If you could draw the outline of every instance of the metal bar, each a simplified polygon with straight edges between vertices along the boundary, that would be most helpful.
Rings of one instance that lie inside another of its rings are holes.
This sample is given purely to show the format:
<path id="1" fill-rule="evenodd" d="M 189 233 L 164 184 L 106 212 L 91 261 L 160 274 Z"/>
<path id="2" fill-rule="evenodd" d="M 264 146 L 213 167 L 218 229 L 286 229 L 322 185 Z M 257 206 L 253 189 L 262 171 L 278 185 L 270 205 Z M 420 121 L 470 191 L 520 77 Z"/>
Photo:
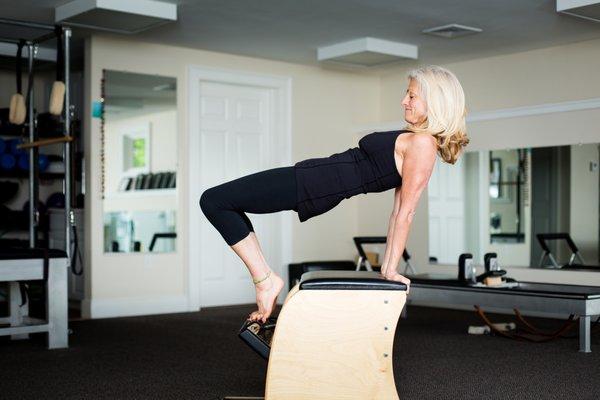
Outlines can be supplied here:
<path id="1" fill-rule="evenodd" d="M 76 225 L 73 217 L 72 219 L 71 202 L 71 143 L 67 140 L 64 144 L 64 160 L 65 170 L 64 183 L 65 205 L 65 251 L 67 255 L 67 260 L 68 266 L 71 266 L 71 227 Z M 64 57 L 64 76 L 65 90 L 64 113 L 64 136 L 70 136 L 71 120 L 70 87 L 70 48 L 71 28 L 63 28 L 63 37 L 64 43 L 63 47 Z"/>
<path id="2" fill-rule="evenodd" d="M 53 30 L 54 30 L 54 26 L 45 24 L 29 22 L 25 21 L 15 20 L 10 19 L 0 18 L 0 24 L 4 24 L 9 25 L 27 27 L 36 29 Z"/>
<path id="3" fill-rule="evenodd" d="M 0 38 L 0 42 L 12 44 L 18 45 L 19 41 L 18 39 L 6 38 Z"/>
<path id="4" fill-rule="evenodd" d="M 39 44 L 52 39 L 56 38 L 56 36 L 54 32 L 50 33 L 48 33 L 31 40 L 34 42 L 34 43 Z"/>
<path id="5" fill-rule="evenodd" d="M 15 146 L 19 149 L 26 149 L 34 147 L 40 147 L 60 143 L 69 142 L 73 141 L 73 137 L 69 136 L 61 136 L 63 137 L 58 137 L 46 139 L 42 139 L 34 142 L 25 143 Z"/>
<path id="6" fill-rule="evenodd" d="M 560 266 L 552 254 L 553 253 L 548 253 L 548 256 L 554 268 L 560 268 Z"/>
<path id="7" fill-rule="evenodd" d="M 49 349 L 64 348 L 68 348 L 68 285 L 67 268 L 69 260 L 64 258 L 55 258 L 50 261 L 50 265 L 48 271 L 48 275 L 46 295 L 46 313 L 49 324 L 48 335 L 47 340 Z"/>
<path id="8" fill-rule="evenodd" d="M 31 333 L 48 332 L 50 328 L 50 324 L 44 324 L 42 325 L 38 325 L 20 326 L 12 327 L 0 328 L 0 336 L 9 335 L 13 336 L 18 335 Z"/>
<path id="9" fill-rule="evenodd" d="M 37 233 L 37 216 L 38 188 L 37 184 L 38 172 L 38 148 L 30 148 L 29 151 L 29 246 L 32 248 L 36 247 Z M 28 79 L 31 83 L 32 87 L 28 87 L 29 100 L 28 109 L 28 122 L 29 138 L 30 142 L 34 142 L 37 138 L 35 129 L 34 108 L 34 88 L 33 79 Z M 33 73 L 33 63 L 37 50 L 37 45 L 31 44 L 27 44 L 28 52 L 28 71 L 30 78 Z"/>
<path id="10" fill-rule="evenodd" d="M 589 353 L 591 352 L 590 337 L 590 322 L 591 316 L 587 315 L 581 315 L 579 318 L 579 352 Z"/>

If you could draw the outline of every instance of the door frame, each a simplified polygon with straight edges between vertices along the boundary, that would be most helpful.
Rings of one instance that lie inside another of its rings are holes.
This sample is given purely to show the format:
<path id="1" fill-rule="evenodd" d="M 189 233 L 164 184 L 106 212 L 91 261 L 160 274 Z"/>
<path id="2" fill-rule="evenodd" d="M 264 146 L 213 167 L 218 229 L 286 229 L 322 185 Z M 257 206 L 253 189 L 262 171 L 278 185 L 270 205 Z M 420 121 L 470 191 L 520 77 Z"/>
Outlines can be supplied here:
<path id="1" fill-rule="evenodd" d="M 198 203 L 204 186 L 201 180 L 199 156 L 201 147 L 199 119 L 194 111 L 200 108 L 200 82 L 206 82 L 238 85 L 270 89 L 272 94 L 273 104 L 274 127 L 273 132 L 277 132 L 277 146 L 273 149 L 279 155 L 278 166 L 282 167 L 290 165 L 292 160 L 292 126 L 291 122 L 292 90 L 292 79 L 288 77 L 258 74 L 240 70 L 234 70 L 193 65 L 187 67 L 188 97 L 187 111 L 188 115 L 188 196 L 189 233 L 188 248 L 187 275 L 188 307 L 189 311 L 196 311 L 200 309 L 200 278 L 201 274 L 200 255 L 203 247 L 194 245 L 202 242 L 201 231 L 199 223 L 201 219 L 201 210 Z M 285 213 L 281 219 L 281 258 L 284 266 L 292 261 L 293 225 L 291 213 Z M 287 271 L 284 267 L 282 271 L 282 278 L 287 282 Z"/>

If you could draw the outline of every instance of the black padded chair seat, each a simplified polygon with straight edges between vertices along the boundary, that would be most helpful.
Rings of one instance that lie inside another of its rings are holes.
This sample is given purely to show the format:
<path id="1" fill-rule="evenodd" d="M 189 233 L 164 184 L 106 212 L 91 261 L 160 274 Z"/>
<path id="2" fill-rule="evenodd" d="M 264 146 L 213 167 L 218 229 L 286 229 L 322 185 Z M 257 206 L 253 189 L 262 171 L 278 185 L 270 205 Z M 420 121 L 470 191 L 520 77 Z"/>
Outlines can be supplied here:
<path id="1" fill-rule="evenodd" d="M 299 288 L 301 290 L 399 290 L 406 291 L 406 285 L 402 283 L 394 281 L 389 281 L 383 278 L 380 273 L 368 271 L 314 271 L 305 273 L 302 275 Z"/>
<path id="2" fill-rule="evenodd" d="M 43 259 L 45 256 L 45 249 L 35 248 L 10 248 L 6 249 L 0 249 L 0 260 L 28 259 Z M 65 252 L 61 250 L 52 249 L 48 249 L 47 254 L 48 258 L 66 258 L 67 256 Z"/>

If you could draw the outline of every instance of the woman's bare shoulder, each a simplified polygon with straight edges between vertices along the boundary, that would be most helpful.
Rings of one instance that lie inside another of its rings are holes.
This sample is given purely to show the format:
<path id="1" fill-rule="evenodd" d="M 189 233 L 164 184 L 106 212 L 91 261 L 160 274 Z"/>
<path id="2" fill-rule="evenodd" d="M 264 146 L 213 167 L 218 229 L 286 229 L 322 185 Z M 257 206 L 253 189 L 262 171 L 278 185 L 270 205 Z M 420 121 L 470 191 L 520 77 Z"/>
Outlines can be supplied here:
<path id="1" fill-rule="evenodd" d="M 437 140 L 431 134 L 423 133 L 408 132 L 398 136 L 395 148 L 396 152 L 404 157 L 407 151 L 413 151 L 421 153 L 424 152 L 433 154 L 437 153 Z"/>

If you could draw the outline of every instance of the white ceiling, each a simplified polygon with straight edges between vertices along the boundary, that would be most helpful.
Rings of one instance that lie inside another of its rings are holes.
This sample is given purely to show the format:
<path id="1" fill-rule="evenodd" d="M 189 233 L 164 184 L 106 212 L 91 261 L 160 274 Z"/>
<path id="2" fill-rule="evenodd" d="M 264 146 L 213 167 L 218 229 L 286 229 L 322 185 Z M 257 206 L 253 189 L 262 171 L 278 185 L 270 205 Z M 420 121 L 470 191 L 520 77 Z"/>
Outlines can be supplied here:
<path id="1" fill-rule="evenodd" d="M 298 63 L 316 65 L 317 47 L 367 36 L 419 45 L 419 61 L 425 63 L 454 61 L 522 51 L 600 38 L 600 24 L 555 13 L 555 0 L 181 0 L 168 0 L 178 4 L 178 21 L 129 37 L 136 40 L 230 53 Z M 48 23 L 54 22 L 54 7 L 69 0 L 0 0 L 0 13 L 1 17 Z M 453 39 L 429 36 L 421 33 L 424 28 L 454 23 L 482 28 L 484 33 Z M 13 29 L 0 26 L 0 36 L 22 34 Z M 75 29 L 75 37 L 80 38 L 90 33 Z"/>

